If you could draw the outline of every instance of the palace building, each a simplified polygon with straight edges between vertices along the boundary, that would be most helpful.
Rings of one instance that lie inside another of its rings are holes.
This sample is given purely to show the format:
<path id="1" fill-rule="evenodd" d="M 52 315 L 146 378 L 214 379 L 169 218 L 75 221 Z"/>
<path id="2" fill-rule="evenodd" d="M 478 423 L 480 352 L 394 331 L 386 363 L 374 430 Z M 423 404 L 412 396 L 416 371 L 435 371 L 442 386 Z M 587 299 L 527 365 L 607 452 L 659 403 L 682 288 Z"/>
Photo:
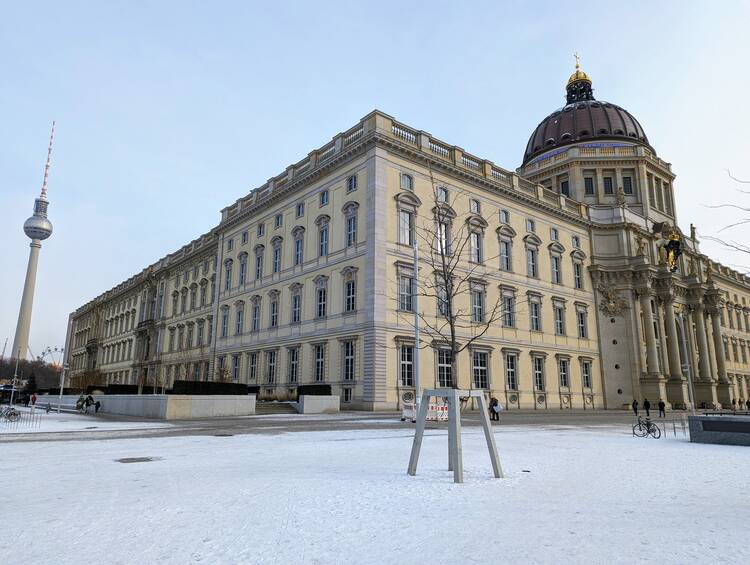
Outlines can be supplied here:
<path id="1" fill-rule="evenodd" d="M 213 229 L 77 309 L 69 317 L 66 353 L 70 377 L 98 369 L 109 383 L 170 385 L 176 380 L 220 380 L 260 386 L 260 399 L 291 399 L 300 384 L 326 383 L 341 397 L 342 409 L 394 409 L 414 393 L 417 358 L 420 388 L 452 385 L 483 389 L 512 409 L 618 409 L 638 398 L 682 408 L 690 404 L 692 380 L 696 405 L 725 406 L 750 396 L 750 279 L 702 255 L 693 225 L 684 233 L 677 223 L 675 175 L 670 164 L 659 157 L 638 120 L 619 105 L 594 99 L 591 79 L 577 65 L 566 86 L 566 105 L 548 115 L 531 133 L 520 166 L 513 172 L 376 111 L 221 211 L 221 220 Z M 468 245 L 458 250 L 457 277 L 467 275 L 467 292 L 456 303 L 472 320 L 457 327 L 457 341 L 469 344 L 455 358 L 434 330 L 444 316 L 440 295 L 424 291 L 435 287 L 431 248 L 417 232 L 437 224 L 442 242 L 466 232 Z M 421 347 L 415 348 L 414 311 L 419 298 Z M 414 244 L 420 255 L 415 273 Z"/>

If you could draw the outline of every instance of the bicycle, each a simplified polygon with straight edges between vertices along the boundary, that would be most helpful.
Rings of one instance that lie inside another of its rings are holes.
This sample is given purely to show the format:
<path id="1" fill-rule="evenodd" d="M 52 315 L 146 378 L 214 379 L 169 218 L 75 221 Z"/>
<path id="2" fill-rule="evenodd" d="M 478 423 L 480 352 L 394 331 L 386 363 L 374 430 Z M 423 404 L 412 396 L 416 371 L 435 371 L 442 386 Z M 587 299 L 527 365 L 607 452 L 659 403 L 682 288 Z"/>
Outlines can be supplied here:
<path id="1" fill-rule="evenodd" d="M 20 412 L 14 408 L 10 406 L 6 407 L 0 408 L 0 417 L 7 420 L 11 422 L 17 422 L 20 418 Z"/>
<path id="2" fill-rule="evenodd" d="M 638 422 L 632 427 L 633 436 L 638 437 L 648 437 L 650 434 L 654 439 L 659 439 L 661 435 L 661 431 L 657 424 L 653 423 L 650 418 L 646 417 L 638 416 Z"/>

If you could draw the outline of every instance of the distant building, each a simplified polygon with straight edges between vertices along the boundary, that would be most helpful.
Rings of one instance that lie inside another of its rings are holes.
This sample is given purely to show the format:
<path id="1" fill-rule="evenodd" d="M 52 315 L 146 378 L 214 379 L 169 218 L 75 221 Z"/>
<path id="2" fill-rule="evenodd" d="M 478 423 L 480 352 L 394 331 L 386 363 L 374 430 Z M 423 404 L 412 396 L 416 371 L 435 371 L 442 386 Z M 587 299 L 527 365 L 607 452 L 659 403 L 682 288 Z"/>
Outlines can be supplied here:
<path id="1" fill-rule="evenodd" d="M 658 157 L 639 122 L 622 107 L 594 99 L 589 77 L 577 67 L 567 85 L 567 104 L 544 119 L 531 134 L 521 166 L 514 173 L 377 111 L 223 210 L 217 227 L 73 312 L 67 353 L 73 377 L 86 369 L 99 368 L 112 383 L 172 383 L 175 379 L 226 380 L 258 385 L 264 398 L 292 397 L 299 383 L 328 383 L 342 398 L 342 407 L 370 410 L 397 407 L 413 390 L 414 339 L 408 292 L 413 275 L 412 245 L 414 223 L 434 220 L 435 190 L 450 197 L 454 222 L 467 222 L 483 252 L 464 258 L 474 268 L 476 290 L 487 304 L 502 296 L 507 315 L 458 359 L 458 375 L 452 374 L 440 341 L 420 351 L 421 387 L 445 385 L 457 378 L 461 388 L 483 388 L 511 409 L 620 408 L 638 398 L 684 406 L 689 403 L 688 371 L 693 376 L 697 404 L 717 405 L 748 398 L 749 279 L 701 255 L 694 231 L 686 235 L 677 226 L 672 166 Z M 435 299 L 421 297 L 420 310 L 440 316 Z M 420 281 L 431 274 L 420 264 Z"/>

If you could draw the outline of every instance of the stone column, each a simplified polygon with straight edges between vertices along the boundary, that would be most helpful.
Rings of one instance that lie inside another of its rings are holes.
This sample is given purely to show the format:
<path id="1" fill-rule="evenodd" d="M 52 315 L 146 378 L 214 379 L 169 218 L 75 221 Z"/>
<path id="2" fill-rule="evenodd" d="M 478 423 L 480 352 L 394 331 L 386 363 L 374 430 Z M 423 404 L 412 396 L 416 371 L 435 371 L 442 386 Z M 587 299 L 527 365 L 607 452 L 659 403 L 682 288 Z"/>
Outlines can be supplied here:
<path id="1" fill-rule="evenodd" d="M 672 378 L 682 380 L 683 377 L 680 360 L 678 338 L 676 328 L 676 322 L 674 310 L 674 299 L 670 296 L 665 299 L 664 305 L 665 317 L 665 323 L 667 335 L 667 339 L 668 355 L 670 374 Z"/>
<path id="2" fill-rule="evenodd" d="M 714 343 L 712 335 L 710 320 L 706 320 L 704 316 L 704 324 L 709 353 L 709 367 L 711 379 L 714 383 L 717 379 L 718 371 L 716 363 L 716 355 L 714 347 Z M 707 312 L 705 316 L 708 316 Z"/>
<path id="3" fill-rule="evenodd" d="M 657 355 L 656 340 L 656 335 L 654 329 L 654 320 L 651 305 L 651 294 L 645 289 L 639 293 L 641 310 L 643 315 L 644 329 L 646 344 L 646 364 L 648 374 L 655 376 L 659 374 L 659 367 Z"/>
<path id="4" fill-rule="evenodd" d="M 719 313 L 717 308 L 715 308 L 710 311 L 711 317 L 713 338 L 718 374 L 718 378 L 721 383 L 727 383 L 728 381 L 726 370 L 726 362 Z"/>
<path id="5" fill-rule="evenodd" d="M 706 329 L 704 319 L 704 307 L 702 303 L 699 303 L 694 306 L 693 314 L 693 318 L 696 328 L 697 346 L 699 358 L 699 375 L 701 380 L 710 382 L 711 378 L 709 360 L 709 351 L 708 342 L 706 338 Z"/>

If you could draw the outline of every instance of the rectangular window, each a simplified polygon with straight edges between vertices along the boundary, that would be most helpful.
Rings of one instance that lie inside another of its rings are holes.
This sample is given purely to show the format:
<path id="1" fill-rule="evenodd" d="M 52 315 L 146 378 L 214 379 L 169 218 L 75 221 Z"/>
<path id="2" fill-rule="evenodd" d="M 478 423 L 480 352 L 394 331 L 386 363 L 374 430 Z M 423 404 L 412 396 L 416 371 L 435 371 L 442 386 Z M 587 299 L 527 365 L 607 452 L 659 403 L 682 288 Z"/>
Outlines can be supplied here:
<path id="1" fill-rule="evenodd" d="M 560 193 L 565 196 L 568 197 L 570 196 L 569 181 L 565 180 L 560 183 Z"/>
<path id="2" fill-rule="evenodd" d="M 267 351 L 267 383 L 276 383 L 276 373 L 277 355 L 277 351 Z"/>
<path id="3" fill-rule="evenodd" d="M 569 377 L 569 361 L 566 359 L 559 359 L 558 363 L 559 377 L 560 387 L 568 388 L 570 386 Z"/>
<path id="4" fill-rule="evenodd" d="M 356 309 L 356 282 L 352 280 L 345 283 L 345 312 L 354 312 Z"/>
<path id="5" fill-rule="evenodd" d="M 246 244 L 248 241 L 248 231 L 243 231 L 241 235 L 241 242 L 242 244 Z M 204 266 L 204 274 L 206 270 Z"/>
<path id="6" fill-rule="evenodd" d="M 412 246 L 414 242 L 414 217 L 412 213 L 408 211 L 402 210 L 399 213 L 399 243 Z"/>
<path id="7" fill-rule="evenodd" d="M 259 331 L 260 312 L 261 308 L 260 302 L 253 303 L 252 318 L 252 331 Z"/>
<path id="8" fill-rule="evenodd" d="M 236 328 L 235 335 L 241 335 L 243 331 L 244 315 L 244 309 L 238 309 L 236 313 Z"/>
<path id="9" fill-rule="evenodd" d="M 278 274 L 281 270 L 281 248 L 282 247 L 278 246 L 273 249 L 273 272 Z"/>
<path id="10" fill-rule="evenodd" d="M 551 258 L 552 280 L 552 283 L 557 284 L 562 284 L 561 265 L 561 256 L 552 255 Z"/>
<path id="11" fill-rule="evenodd" d="M 484 321 L 484 290 L 471 290 L 472 310 L 472 321 L 476 323 L 480 323 Z"/>
<path id="12" fill-rule="evenodd" d="M 299 367 L 299 347 L 295 347 L 288 350 L 288 383 L 298 383 Z"/>
<path id="13" fill-rule="evenodd" d="M 319 344 L 314 346 L 315 364 L 315 373 L 314 371 L 315 382 L 325 382 L 325 345 Z"/>
<path id="14" fill-rule="evenodd" d="M 351 175 L 347 180 L 347 192 L 351 192 L 357 189 L 357 175 Z"/>
<path id="15" fill-rule="evenodd" d="M 507 354 L 505 360 L 505 368 L 507 388 L 510 390 L 518 390 L 517 373 L 517 356 L 514 354 Z"/>
<path id="16" fill-rule="evenodd" d="M 499 213 L 499 219 L 501 223 L 508 224 L 510 220 L 510 215 L 509 211 L 505 209 L 501 209 Z"/>
<path id="17" fill-rule="evenodd" d="M 538 278 L 537 250 L 533 248 L 527 248 L 527 274 L 529 277 Z"/>
<path id="18" fill-rule="evenodd" d="M 564 307 L 556 303 L 553 307 L 554 311 L 555 329 L 556 335 L 565 335 Z"/>
<path id="19" fill-rule="evenodd" d="M 275 228 L 280 228 L 283 224 L 283 215 L 279 213 L 280 214 L 276 214 L 274 222 Z"/>
<path id="20" fill-rule="evenodd" d="M 231 261 L 226 263 L 225 268 L 225 291 L 229 291 L 231 287 L 232 271 L 232 265 Z M 185 299 L 184 301 L 185 296 L 183 295 L 182 311 L 184 312 L 185 308 Z"/>
<path id="21" fill-rule="evenodd" d="M 544 357 L 540 357 L 536 356 L 538 357 L 533 357 L 533 366 L 534 382 L 535 390 L 540 391 L 545 391 Z"/>
<path id="22" fill-rule="evenodd" d="M 257 237 L 262 237 L 264 234 L 264 223 L 259 223 L 257 227 Z"/>
<path id="23" fill-rule="evenodd" d="M 581 364 L 582 378 L 583 388 L 592 388 L 592 382 L 591 363 L 588 361 L 583 361 Z"/>
<path id="24" fill-rule="evenodd" d="M 210 318 L 208 324 L 207 342 L 209 343 L 212 341 L 213 329 L 213 322 L 212 318 Z"/>
<path id="25" fill-rule="evenodd" d="M 444 255 L 449 255 L 451 246 L 450 237 L 450 225 L 446 222 L 438 222 L 437 227 L 437 251 Z M 472 252 L 472 258 L 473 256 L 473 250 Z"/>
<path id="26" fill-rule="evenodd" d="M 301 319 L 301 294 L 295 294 L 292 296 L 291 309 L 291 323 L 299 323 Z"/>
<path id="27" fill-rule="evenodd" d="M 348 387 L 342 389 L 343 391 L 343 397 L 342 402 L 346 403 L 350 403 L 352 400 L 352 388 Z"/>
<path id="28" fill-rule="evenodd" d="M 198 324 L 197 329 L 196 346 L 203 346 L 203 342 L 204 326 L 202 322 Z"/>
<path id="29" fill-rule="evenodd" d="M 399 294 L 399 310 L 409 312 L 413 311 L 413 290 L 414 284 L 413 277 L 400 275 Z"/>
<path id="30" fill-rule="evenodd" d="M 481 205 L 479 201 L 475 199 L 471 199 L 470 202 L 470 209 L 471 213 L 476 214 L 481 214 Z"/>
<path id="31" fill-rule="evenodd" d="M 550 239 L 553 241 L 558 241 L 559 239 L 559 233 L 558 229 L 553 227 L 554 228 L 550 228 Z"/>
<path id="32" fill-rule="evenodd" d="M 230 251 L 230 253 L 233 249 L 233 239 L 231 238 L 227 240 L 227 251 Z M 186 273 L 184 278 L 184 282 L 188 281 L 187 280 L 187 273 Z"/>
<path id="33" fill-rule="evenodd" d="M 222 314 L 221 337 L 223 338 L 227 337 L 228 333 L 229 314 L 228 310 L 225 310 Z"/>
<path id="34" fill-rule="evenodd" d="M 504 271 L 511 271 L 511 242 L 506 240 L 500 240 L 500 269 Z"/>
<path id="35" fill-rule="evenodd" d="M 535 221 L 532 219 L 527 219 L 526 222 L 526 231 L 532 233 L 536 232 L 535 231 Z"/>
<path id="36" fill-rule="evenodd" d="M 452 377 L 452 353 L 450 349 L 438 349 L 438 367 L 437 365 L 438 373 L 438 387 L 452 387 L 453 380 Z"/>
<path id="37" fill-rule="evenodd" d="M 347 218 L 346 223 L 346 234 L 347 247 L 351 247 L 357 244 L 357 216 L 353 215 Z"/>
<path id="38" fill-rule="evenodd" d="M 328 252 L 328 236 L 329 234 L 327 225 L 319 230 L 319 257 L 323 257 L 327 256 Z"/>
<path id="39" fill-rule="evenodd" d="M 295 213 L 296 211 L 296 217 L 299 218 L 304 216 L 305 206 L 304 202 L 300 202 L 296 204 Z"/>
<path id="40" fill-rule="evenodd" d="M 489 356 L 487 352 L 474 351 L 472 356 L 473 364 L 472 368 L 474 388 L 483 389 L 489 388 L 488 377 L 488 358 Z"/>
<path id="41" fill-rule="evenodd" d="M 483 261 L 482 239 L 480 234 L 473 231 L 470 235 L 470 261 L 477 263 L 482 263 Z"/>
<path id="42" fill-rule="evenodd" d="M 595 193 L 594 183 L 594 179 L 590 177 L 585 177 L 584 179 L 584 183 L 585 195 L 588 196 L 593 196 Z"/>
<path id="43" fill-rule="evenodd" d="M 327 205 L 329 201 L 329 192 L 328 190 L 324 190 L 320 192 L 319 199 L 319 204 L 321 207 Z"/>
<path id="44" fill-rule="evenodd" d="M 533 331 L 541 331 L 541 303 L 537 300 L 532 300 L 529 302 L 530 322 L 530 329 Z"/>
<path id="45" fill-rule="evenodd" d="M 409 387 L 414 386 L 414 375 L 413 371 L 414 355 L 414 346 L 402 345 L 400 349 L 400 372 L 401 386 Z"/>
<path id="46" fill-rule="evenodd" d="M 623 192 L 627 195 L 632 195 L 633 193 L 633 187 L 632 178 L 629 176 L 623 176 L 622 180 L 623 184 Z"/>
<path id="47" fill-rule="evenodd" d="M 584 339 L 588 338 L 587 319 L 587 314 L 586 310 L 578 310 L 577 313 L 578 337 Z"/>
<path id="48" fill-rule="evenodd" d="M 255 277 L 256 280 L 260 280 L 263 275 L 263 257 L 261 253 L 256 254 Z"/>
<path id="49" fill-rule="evenodd" d="M 278 300 L 274 300 L 270 302 L 270 327 L 273 328 L 277 327 L 278 323 Z"/>
<path id="50" fill-rule="evenodd" d="M 614 194 L 613 187 L 613 181 L 612 177 L 605 177 L 603 178 L 604 190 L 604 194 L 609 195 L 610 195 Z"/>
<path id="51" fill-rule="evenodd" d="M 300 266 L 303 262 L 303 247 L 304 245 L 302 236 L 295 239 L 295 258 L 294 262 L 295 266 Z"/>
<path id="52" fill-rule="evenodd" d="M 239 279 L 239 283 L 240 285 L 244 285 L 246 281 L 246 279 L 247 263 L 245 259 L 241 259 L 240 262 Z"/>
<path id="53" fill-rule="evenodd" d="M 647 179 L 648 185 L 648 195 L 649 205 L 652 207 L 656 207 L 655 193 L 653 177 L 652 175 L 648 175 Z"/>
<path id="54" fill-rule="evenodd" d="M 504 327 L 508 327 L 510 328 L 515 327 L 515 296 L 512 294 L 504 294 L 502 298 L 502 323 Z"/>
<path id="55" fill-rule="evenodd" d="M 351 340 L 343 342 L 342 350 L 343 358 L 343 381 L 353 381 L 355 378 L 355 341 Z"/>
<path id="56" fill-rule="evenodd" d="M 239 379 L 240 365 L 240 354 L 232 354 L 232 381 L 237 383 Z"/>
<path id="57" fill-rule="evenodd" d="M 327 313 L 327 288 L 318 288 L 317 291 L 317 317 L 322 318 L 326 317 Z"/>
<path id="58" fill-rule="evenodd" d="M 248 379 L 253 382 L 257 376 L 257 360 L 258 354 L 255 352 L 248 354 Z"/>
<path id="59" fill-rule="evenodd" d="M 583 267 L 581 263 L 575 262 L 573 263 L 574 281 L 574 285 L 576 289 L 583 289 Z"/>
<path id="60" fill-rule="evenodd" d="M 437 299 L 438 313 L 443 316 L 448 316 L 448 294 L 446 289 L 444 285 L 437 285 Z"/>

